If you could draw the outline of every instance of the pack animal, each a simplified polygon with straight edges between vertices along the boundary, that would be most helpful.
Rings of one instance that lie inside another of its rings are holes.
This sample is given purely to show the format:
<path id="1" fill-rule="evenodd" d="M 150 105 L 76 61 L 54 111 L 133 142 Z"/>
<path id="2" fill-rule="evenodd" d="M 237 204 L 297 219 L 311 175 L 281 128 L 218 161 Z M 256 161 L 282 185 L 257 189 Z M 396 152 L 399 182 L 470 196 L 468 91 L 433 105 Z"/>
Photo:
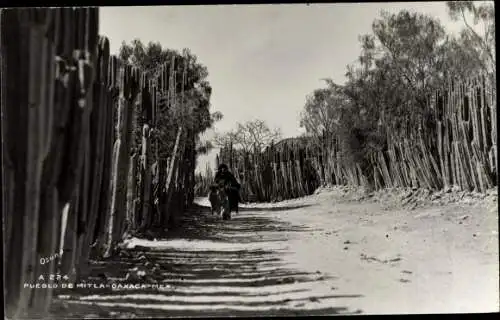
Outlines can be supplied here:
<path id="1" fill-rule="evenodd" d="M 208 197 L 211 205 L 211 211 L 212 215 L 216 214 L 217 216 L 222 215 L 222 218 L 225 220 L 229 219 L 228 215 L 230 214 L 229 209 L 229 203 L 227 194 L 223 186 L 217 185 L 211 185 Z"/>
<path id="2" fill-rule="evenodd" d="M 221 206 L 221 200 L 219 196 L 218 188 L 216 185 L 212 185 L 211 187 L 210 185 L 210 190 L 208 196 L 210 203 L 211 207 L 211 211 L 212 215 L 216 214 L 216 213 L 220 212 Z"/>

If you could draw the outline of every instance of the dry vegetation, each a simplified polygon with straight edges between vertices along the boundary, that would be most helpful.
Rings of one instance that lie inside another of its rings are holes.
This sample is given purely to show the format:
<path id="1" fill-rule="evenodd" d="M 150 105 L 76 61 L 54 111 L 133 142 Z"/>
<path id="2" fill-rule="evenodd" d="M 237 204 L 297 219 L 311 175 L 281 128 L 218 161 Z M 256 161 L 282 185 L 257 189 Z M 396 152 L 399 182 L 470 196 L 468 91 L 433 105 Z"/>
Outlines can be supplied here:
<path id="1" fill-rule="evenodd" d="M 351 185 L 376 190 L 387 188 L 425 188 L 431 190 L 441 190 L 454 187 L 466 191 L 484 192 L 497 185 L 496 65 L 494 57 L 495 47 L 494 7 L 492 3 L 450 2 L 448 8 L 451 17 L 463 22 L 464 28 L 458 37 L 448 34 L 438 20 L 420 13 L 412 13 L 404 10 L 395 14 L 383 13 L 373 23 L 373 34 L 360 36 L 362 51 L 357 65 L 348 65 L 345 84 L 339 85 L 328 79 L 326 87 L 315 90 L 308 98 L 302 114 L 301 126 L 308 131 L 304 138 L 282 141 L 277 149 L 271 142 L 264 152 L 244 149 L 228 144 L 221 150 L 218 160 L 229 164 L 247 186 L 244 192 L 258 201 L 280 200 L 303 196 L 319 185 Z"/>

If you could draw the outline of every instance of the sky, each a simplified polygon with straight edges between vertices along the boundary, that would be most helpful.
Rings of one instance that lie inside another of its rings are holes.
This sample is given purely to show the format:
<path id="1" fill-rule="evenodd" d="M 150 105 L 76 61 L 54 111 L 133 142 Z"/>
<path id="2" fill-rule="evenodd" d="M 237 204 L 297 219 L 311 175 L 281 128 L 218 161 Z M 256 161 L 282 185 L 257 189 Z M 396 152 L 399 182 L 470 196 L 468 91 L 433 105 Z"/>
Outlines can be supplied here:
<path id="1" fill-rule="evenodd" d="M 188 47 L 209 70 L 208 79 L 213 89 L 211 100 L 211 111 L 221 111 L 225 118 L 215 125 L 216 132 L 227 131 L 248 120 L 262 119 L 271 127 L 280 127 L 284 137 L 297 136 L 303 132 L 299 127 L 300 113 L 305 103 L 307 95 L 324 84 L 322 78 L 330 78 L 341 85 L 345 80 L 346 66 L 356 61 L 360 52 L 359 35 L 371 33 L 371 25 L 383 9 L 395 13 L 403 9 L 425 13 L 437 17 L 450 32 L 460 31 L 461 25 L 450 20 L 444 2 L 384 2 L 380 3 L 284 4 L 250 5 L 144 6 L 100 7 L 100 34 L 109 37 L 111 54 L 117 54 L 122 41 L 129 42 L 138 37 L 143 43 L 160 42 L 163 47 L 180 50 Z M 216 150 L 198 159 L 198 170 L 204 170 L 207 163 L 213 167 Z M 212 129 L 206 133 L 205 138 L 210 138 L 213 133 Z"/>

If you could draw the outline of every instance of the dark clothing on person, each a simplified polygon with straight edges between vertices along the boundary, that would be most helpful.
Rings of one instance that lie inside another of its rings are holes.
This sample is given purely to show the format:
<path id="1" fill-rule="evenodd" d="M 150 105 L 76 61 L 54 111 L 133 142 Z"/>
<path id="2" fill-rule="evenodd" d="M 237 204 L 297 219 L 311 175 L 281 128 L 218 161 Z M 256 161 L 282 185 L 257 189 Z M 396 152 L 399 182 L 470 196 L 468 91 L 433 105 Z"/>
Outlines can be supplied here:
<path id="1" fill-rule="evenodd" d="M 228 185 L 239 189 L 240 185 L 237 181 L 233 174 L 228 171 L 223 172 L 219 171 L 218 171 L 215 176 L 215 183 L 218 184 Z"/>
<path id="2" fill-rule="evenodd" d="M 216 173 L 214 180 L 215 184 L 224 186 L 229 188 L 227 189 L 230 207 L 231 210 L 238 212 L 238 204 L 240 201 L 239 190 L 241 186 L 237 181 L 233 174 L 226 170 L 224 171 L 221 170 Z"/>

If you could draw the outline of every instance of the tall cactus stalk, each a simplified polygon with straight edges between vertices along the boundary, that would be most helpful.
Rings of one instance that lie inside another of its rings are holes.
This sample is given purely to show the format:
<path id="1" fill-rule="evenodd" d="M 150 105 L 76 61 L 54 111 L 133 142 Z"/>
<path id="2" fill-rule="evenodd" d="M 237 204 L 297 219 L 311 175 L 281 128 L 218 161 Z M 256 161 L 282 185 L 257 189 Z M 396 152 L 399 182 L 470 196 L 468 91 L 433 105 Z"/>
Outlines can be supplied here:
<path id="1" fill-rule="evenodd" d="M 23 258 L 19 253 L 23 244 L 23 220 L 26 195 L 23 183 L 26 179 L 26 144 L 17 142 L 27 140 L 27 111 L 26 90 L 23 75 L 27 75 L 26 65 L 19 61 L 22 56 L 26 62 L 26 28 L 20 26 L 21 22 L 17 12 L 2 9 L 1 16 L 2 43 L 1 41 L 2 56 L 2 128 L 4 136 L 2 157 L 4 165 L 2 169 L 6 180 L 9 184 L 5 186 L 12 190 L 10 194 L 11 198 L 7 200 L 9 212 L 3 212 L 8 241 L 5 246 L 6 252 L 6 260 L 15 265 L 20 266 Z M 7 316 L 12 318 L 17 312 L 22 293 L 20 284 L 21 280 L 21 268 L 7 269 L 6 284 L 6 310 Z M 15 38 L 21 39 L 18 47 L 12 45 Z M 14 215 L 14 211 L 20 213 Z"/>
<path id="2" fill-rule="evenodd" d="M 135 154 L 130 157 L 129 168 L 127 184 L 127 198 L 126 211 L 127 227 L 126 232 L 135 231 L 137 227 L 135 221 L 136 223 L 135 209 L 136 201 L 136 163 L 137 155 Z"/>
<path id="3" fill-rule="evenodd" d="M 152 224 L 152 214 L 150 202 L 151 188 L 151 175 L 150 164 L 151 160 L 150 139 L 150 130 L 149 125 L 145 124 L 143 127 L 142 138 L 141 168 L 142 184 L 142 191 L 141 204 L 142 208 L 141 213 L 142 222 L 141 223 L 140 228 L 143 232 L 147 228 Z"/>
<path id="4" fill-rule="evenodd" d="M 81 258 L 82 262 L 88 262 L 90 251 L 90 247 L 94 241 L 96 224 L 99 216 L 99 205 L 102 195 L 104 171 L 106 140 L 107 132 L 106 128 L 110 122 L 108 109 L 110 107 L 106 99 L 107 93 L 107 89 L 105 85 L 107 80 L 107 65 L 109 58 L 109 41 L 102 37 L 99 42 L 98 51 L 98 58 L 96 64 L 97 68 L 96 73 L 96 83 L 94 83 L 93 98 L 94 107 L 92 111 L 90 122 L 90 140 L 91 162 L 90 169 L 91 179 L 89 186 L 90 187 L 88 200 L 89 206 L 87 219 L 88 223 L 83 240 Z M 85 267 L 89 267 L 87 263 Z"/>
<path id="5" fill-rule="evenodd" d="M 104 253 L 104 257 L 109 257 L 115 244 L 120 240 L 124 230 L 124 223 L 126 220 L 126 212 L 127 185 L 129 166 L 129 157 L 131 138 L 131 129 L 132 119 L 135 102 L 137 97 L 139 80 L 137 72 L 128 66 L 124 66 L 121 70 L 120 75 L 120 88 L 117 108 L 117 113 L 116 138 L 113 150 L 113 166 L 111 186 L 111 200 L 106 241 L 106 245 Z"/>
<path id="6" fill-rule="evenodd" d="M 167 177 L 166 182 L 166 187 L 168 191 L 167 198 L 163 212 L 164 215 L 163 222 L 168 223 L 170 216 L 170 212 L 169 208 L 172 197 L 172 190 L 171 186 L 172 184 L 174 171 L 177 165 L 177 158 L 179 146 L 181 139 L 182 131 L 182 127 L 179 127 L 177 131 L 176 141 L 174 147 L 173 153 L 171 159 L 172 159 L 169 165 Z"/>

